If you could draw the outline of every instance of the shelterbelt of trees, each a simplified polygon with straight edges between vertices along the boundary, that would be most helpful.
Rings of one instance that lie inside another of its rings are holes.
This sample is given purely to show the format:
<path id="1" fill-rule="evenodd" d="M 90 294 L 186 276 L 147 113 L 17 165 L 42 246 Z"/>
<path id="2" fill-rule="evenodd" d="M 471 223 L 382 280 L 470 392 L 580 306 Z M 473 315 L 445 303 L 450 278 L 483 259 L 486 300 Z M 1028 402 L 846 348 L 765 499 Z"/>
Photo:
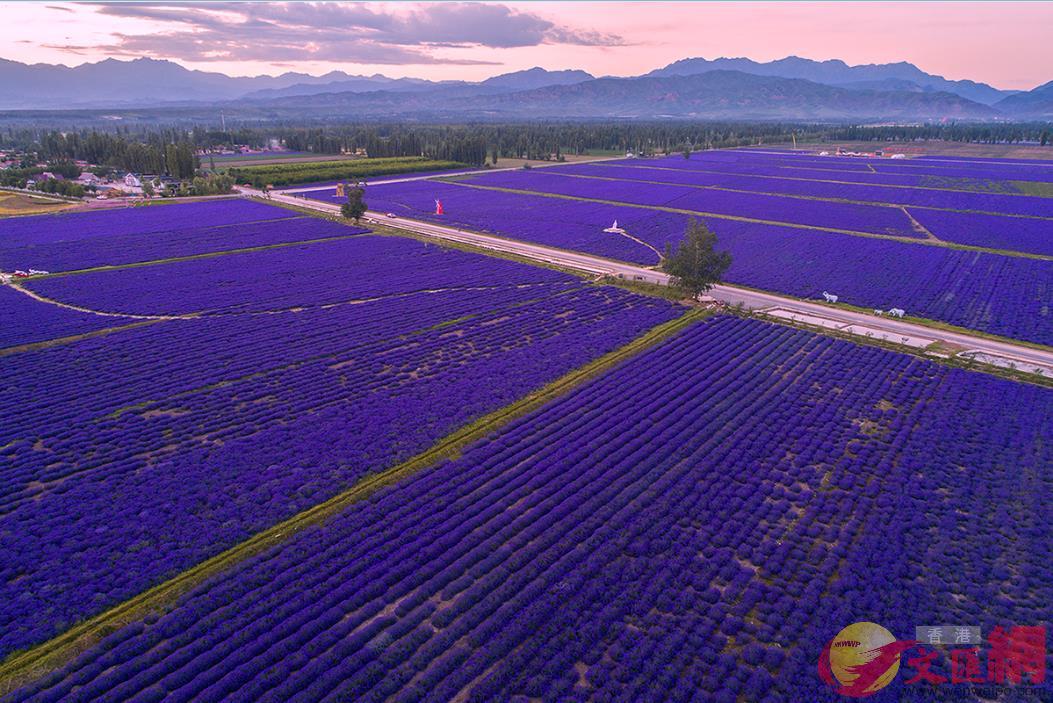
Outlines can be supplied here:
<path id="1" fill-rule="evenodd" d="M 291 150 L 319 154 L 363 153 L 373 158 L 418 157 L 478 166 L 498 158 L 549 159 L 571 154 L 622 153 L 629 151 L 642 155 L 677 152 L 686 149 L 720 148 L 790 141 L 791 135 L 799 141 L 871 140 L 875 141 L 934 140 L 987 143 L 1049 143 L 1049 123 L 1005 124 L 958 124 L 859 126 L 793 123 L 655 121 L 651 122 L 564 122 L 449 124 L 342 123 L 321 125 L 272 123 L 233 126 L 226 131 L 207 126 L 176 127 L 160 118 L 149 126 L 109 126 L 84 115 L 62 130 L 8 126 L 0 128 L 0 147 L 36 154 L 40 160 L 76 159 L 135 172 L 164 174 L 189 179 L 200 166 L 196 152 L 240 145 L 261 149 L 276 142 Z"/>
<path id="2" fill-rule="evenodd" d="M 257 188 L 265 186 L 278 186 L 345 179 L 354 180 L 386 175 L 453 169 L 465 166 L 465 164 L 453 161 L 428 159 L 423 157 L 396 157 L 392 158 L 369 158 L 350 160 L 271 164 L 232 168 L 227 172 L 239 183 L 250 183 Z"/>

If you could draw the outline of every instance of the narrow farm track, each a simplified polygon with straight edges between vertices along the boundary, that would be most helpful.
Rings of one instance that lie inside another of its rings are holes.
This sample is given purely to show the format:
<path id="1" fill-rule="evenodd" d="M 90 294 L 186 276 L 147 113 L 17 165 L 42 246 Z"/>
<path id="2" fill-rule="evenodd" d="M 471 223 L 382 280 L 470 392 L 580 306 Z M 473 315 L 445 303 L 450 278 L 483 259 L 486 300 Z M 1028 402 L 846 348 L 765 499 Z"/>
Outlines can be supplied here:
<path id="1" fill-rule="evenodd" d="M 900 208 L 905 215 L 910 221 L 915 229 L 924 235 L 926 239 L 937 242 L 943 242 L 930 231 L 913 217 L 906 206 L 901 206 Z"/>
<path id="2" fill-rule="evenodd" d="M 514 420 L 569 392 L 585 382 L 601 375 L 706 317 L 705 313 L 693 309 L 677 318 L 654 327 L 627 344 L 567 374 L 513 403 L 497 410 L 454 432 L 414 457 L 385 471 L 367 476 L 345 491 L 265 530 L 235 546 L 189 569 L 135 597 L 79 624 L 50 640 L 25 651 L 12 654 L 0 666 L 0 697 L 5 695 L 63 665 L 113 631 L 152 612 L 159 612 L 170 606 L 183 594 L 218 573 L 287 539 L 309 527 L 323 522 L 352 504 L 368 497 L 381 488 L 406 478 L 442 460 L 456 458 L 465 447 L 493 433 Z"/>
<path id="3" fill-rule="evenodd" d="M 972 355 L 987 355 L 993 358 L 993 363 L 1003 366 L 1029 364 L 1041 369 L 1044 376 L 1053 378 L 1053 349 L 1039 345 L 1022 344 L 1003 338 L 996 339 L 961 328 L 948 329 L 946 325 L 876 316 L 841 306 L 814 303 L 786 296 L 721 283 L 713 289 L 712 296 L 752 310 L 767 311 L 777 310 L 824 321 L 824 327 L 860 334 L 859 329 L 869 331 L 879 338 L 883 334 L 894 340 L 903 337 L 916 337 L 967 350 Z M 587 254 L 448 227 L 403 217 L 387 218 L 381 213 L 371 212 L 366 215 L 391 226 L 418 234 L 493 250 L 592 274 L 668 286 L 669 275 L 656 270 Z M 333 204 L 276 194 L 272 194 L 273 200 L 330 214 L 339 212 L 339 207 Z"/>
<path id="4" fill-rule="evenodd" d="M 11 289 L 18 291 L 38 302 L 66 309 L 100 316 L 141 320 L 160 320 L 193 319 L 197 314 L 172 315 L 142 315 L 138 314 L 105 312 L 61 302 L 41 295 L 21 285 L 11 284 Z"/>
<path id="5" fill-rule="evenodd" d="M 663 254 L 658 249 L 646 242 L 638 238 L 633 236 L 627 232 L 622 232 L 620 235 L 643 246 L 651 250 L 656 256 L 659 262 L 661 262 L 663 258 Z"/>

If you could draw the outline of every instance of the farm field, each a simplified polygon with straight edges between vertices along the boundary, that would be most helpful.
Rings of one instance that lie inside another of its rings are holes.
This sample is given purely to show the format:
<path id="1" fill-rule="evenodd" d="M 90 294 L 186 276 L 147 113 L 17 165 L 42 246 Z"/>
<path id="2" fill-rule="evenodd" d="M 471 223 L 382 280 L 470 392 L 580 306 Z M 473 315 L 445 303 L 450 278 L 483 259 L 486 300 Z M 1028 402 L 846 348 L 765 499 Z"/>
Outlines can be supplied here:
<path id="1" fill-rule="evenodd" d="M 885 180 L 898 180 L 901 184 L 890 184 L 844 180 L 845 176 L 826 172 L 806 171 L 808 178 L 796 171 L 791 175 L 757 175 L 726 170 L 712 171 L 679 169 L 660 166 L 608 166 L 594 165 L 560 169 L 551 173 L 599 179 L 625 180 L 634 182 L 679 184 L 712 190 L 770 193 L 810 200 L 835 201 L 851 201 L 862 204 L 915 206 L 919 209 L 947 209 L 986 212 L 1007 215 L 1040 216 L 1049 217 L 1049 200 L 1004 191 L 1015 187 L 972 179 L 948 179 L 938 180 L 925 176 L 892 176 L 874 175 Z M 864 174 L 847 174 L 850 179 Z"/>
<path id="2" fill-rule="evenodd" d="M 8 286 L 0 286 L 0 353 L 9 348 L 102 330 L 120 324 L 114 318 L 52 305 L 43 305 Z"/>
<path id="3" fill-rule="evenodd" d="M 969 160 L 986 159 L 1004 161 L 1023 161 L 1030 163 L 1053 160 L 1053 155 L 1044 147 L 1032 144 L 981 143 L 934 140 L 919 141 L 841 141 L 828 143 L 806 142 L 798 141 L 799 149 L 807 149 L 817 153 L 823 150 L 835 151 L 837 146 L 856 151 L 871 151 L 875 149 L 884 149 L 888 153 L 904 153 L 916 158 L 943 160 Z M 756 148 L 763 151 L 771 150 L 767 147 L 761 146 Z"/>
<path id="4" fill-rule="evenodd" d="M 987 333 L 1049 345 L 1053 343 L 1053 199 L 1010 193 L 1013 183 L 1053 181 L 1053 167 L 1042 163 L 944 161 L 859 159 L 731 150 L 655 159 L 628 159 L 617 161 L 383 185 L 368 188 L 366 200 L 372 209 L 645 265 L 657 265 L 666 246 L 679 243 L 691 215 L 703 219 L 718 235 L 719 245 L 733 253 L 728 282 L 816 300 L 825 289 L 840 296 L 841 301 L 865 308 L 904 308 L 912 315 Z M 303 193 L 306 197 L 335 202 L 333 189 Z M 843 199 L 843 188 L 860 189 L 870 195 Z M 624 235 L 603 232 L 615 220 L 627 231 Z M 443 202 L 444 215 L 435 215 L 435 199 Z M 667 177 L 677 182 L 650 182 Z M 884 203 L 887 192 L 898 196 Z"/>
<path id="5" fill-rule="evenodd" d="M 3 222 L 4 233 L 0 240 L 0 270 L 35 269 L 59 272 L 199 255 L 216 252 L 349 235 L 364 232 L 301 215 L 295 212 L 243 199 L 225 199 L 192 204 L 165 204 L 18 219 Z"/>
<path id="6" fill-rule="evenodd" d="M 408 178 L 426 178 L 436 176 L 448 177 L 468 174 L 480 171 L 480 169 L 472 168 L 448 170 L 448 169 L 429 171 L 418 171 L 400 174 L 393 174 L 389 176 L 379 176 L 375 179 L 369 179 L 366 183 L 381 183 L 391 180 L 400 180 Z M 300 193 L 308 191 L 325 189 L 334 195 L 336 185 L 341 183 L 352 185 L 357 181 L 352 178 L 343 178 L 318 182 L 302 183 L 275 189 L 279 192 Z"/>
<path id="7" fill-rule="evenodd" d="M 0 190 L 0 217 L 35 214 L 61 211 L 73 207 L 73 204 L 59 200 L 31 195 L 25 193 Z"/>
<path id="8" fill-rule="evenodd" d="M 664 700 L 824 701 L 838 699 L 815 672 L 824 644 L 846 624 L 866 619 L 911 634 L 916 623 L 968 622 L 988 631 L 1000 624 L 1040 624 L 1047 618 L 1053 583 L 1049 570 L 1053 396 L 1046 390 L 771 324 L 722 315 L 694 325 L 465 450 L 460 457 L 425 470 L 199 586 L 170 610 L 116 630 L 61 670 L 10 695 L 8 701 L 109 700 L 394 700 L 529 701 Z M 901 701 L 908 671 L 870 700 Z M 946 676 L 949 663 L 940 659 L 934 670 Z M 1028 689 L 1041 698 L 1049 686 Z"/>
<path id="9" fill-rule="evenodd" d="M 682 314 L 675 305 L 550 270 L 392 237 L 385 237 L 258 203 L 222 201 L 35 219 L 41 231 L 18 230 L 18 248 L 60 243 L 68 267 L 79 267 L 127 247 L 124 263 L 116 268 L 30 279 L 22 284 L 38 301 L 10 287 L 1 288 L 4 326 L 0 352 L 0 467 L 0 656 L 41 641 L 341 491 L 366 476 L 403 462 L 456 430 Z M 153 243 L 141 248 L 147 263 L 133 262 L 135 237 L 151 238 L 184 254 L 209 241 L 208 257 L 156 262 Z M 284 230 L 282 247 L 245 251 L 243 247 L 261 222 Z"/>
<path id="10" fill-rule="evenodd" d="M 239 182 L 249 182 L 259 185 L 281 186 L 341 179 L 355 179 L 407 173 L 462 169 L 464 164 L 451 161 L 429 159 L 422 157 L 387 157 L 373 158 L 312 161 L 304 162 L 299 161 L 232 167 L 227 172 Z"/>

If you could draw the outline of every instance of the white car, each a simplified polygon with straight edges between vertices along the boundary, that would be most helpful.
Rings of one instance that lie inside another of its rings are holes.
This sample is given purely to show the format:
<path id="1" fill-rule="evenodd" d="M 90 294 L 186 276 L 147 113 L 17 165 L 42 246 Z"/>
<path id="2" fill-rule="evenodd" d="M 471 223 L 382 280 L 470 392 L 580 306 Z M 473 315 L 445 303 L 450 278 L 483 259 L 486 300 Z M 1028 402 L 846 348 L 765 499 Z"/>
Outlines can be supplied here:
<path id="1" fill-rule="evenodd" d="M 395 218 L 398 216 L 394 213 L 388 212 L 387 214 L 386 212 L 386 217 L 391 218 Z"/>

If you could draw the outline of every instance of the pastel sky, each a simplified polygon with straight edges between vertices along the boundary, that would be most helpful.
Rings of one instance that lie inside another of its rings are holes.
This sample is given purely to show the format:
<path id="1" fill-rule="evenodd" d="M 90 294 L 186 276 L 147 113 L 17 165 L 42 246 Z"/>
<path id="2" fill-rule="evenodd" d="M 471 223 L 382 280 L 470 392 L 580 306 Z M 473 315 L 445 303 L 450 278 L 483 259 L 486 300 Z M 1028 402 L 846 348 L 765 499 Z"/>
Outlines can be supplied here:
<path id="1" fill-rule="evenodd" d="M 973 79 L 1006 89 L 1028 89 L 1053 79 L 1053 2 L 764 2 L 288 3 L 182 2 L 102 3 L 0 3 L 6 31 L 0 32 L 0 57 L 21 61 L 75 65 L 110 57 L 124 59 L 146 56 L 174 60 L 187 67 L 239 75 L 273 74 L 294 70 L 318 75 L 331 70 L 441 79 L 475 80 L 536 65 L 549 69 L 580 68 L 597 75 L 636 75 L 684 57 L 745 56 L 762 62 L 793 55 L 822 60 L 840 58 L 851 64 L 909 61 L 930 72 L 954 79 Z"/>

